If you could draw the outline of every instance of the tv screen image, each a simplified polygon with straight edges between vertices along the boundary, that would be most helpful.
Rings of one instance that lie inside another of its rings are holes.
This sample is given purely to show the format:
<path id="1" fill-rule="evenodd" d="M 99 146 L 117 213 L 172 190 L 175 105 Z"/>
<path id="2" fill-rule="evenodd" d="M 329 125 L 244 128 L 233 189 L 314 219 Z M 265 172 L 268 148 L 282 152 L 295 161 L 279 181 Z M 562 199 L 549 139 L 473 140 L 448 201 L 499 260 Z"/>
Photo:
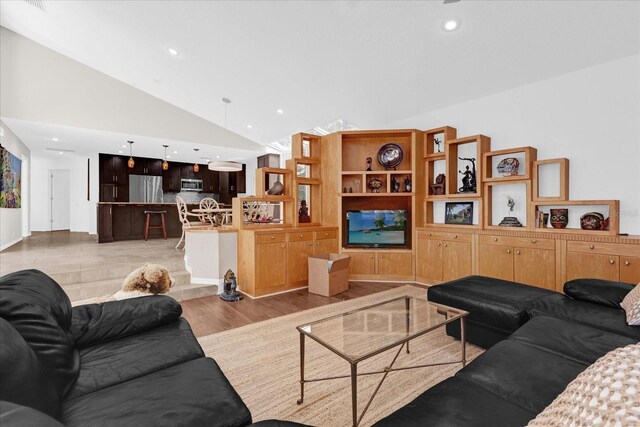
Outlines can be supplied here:
<path id="1" fill-rule="evenodd" d="M 352 246 L 377 247 L 380 246 L 405 246 L 407 239 L 407 210 L 359 210 L 359 211 L 347 211 L 347 224 L 348 228 L 347 239 L 347 245 Z"/>

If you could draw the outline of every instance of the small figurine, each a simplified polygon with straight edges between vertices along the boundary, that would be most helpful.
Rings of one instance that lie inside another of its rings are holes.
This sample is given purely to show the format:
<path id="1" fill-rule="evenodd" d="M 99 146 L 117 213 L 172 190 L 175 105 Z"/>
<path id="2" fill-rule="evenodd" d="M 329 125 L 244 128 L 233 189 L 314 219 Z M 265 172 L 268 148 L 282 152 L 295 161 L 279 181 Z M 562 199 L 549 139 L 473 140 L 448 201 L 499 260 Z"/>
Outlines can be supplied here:
<path id="1" fill-rule="evenodd" d="M 464 172 L 459 170 L 459 173 L 463 175 L 462 182 L 462 187 L 458 188 L 458 193 L 473 193 L 477 192 L 476 188 L 476 175 L 475 158 L 463 158 L 459 157 L 460 160 L 464 160 L 468 161 L 472 163 L 472 169 L 470 170 L 468 164 Z"/>
<path id="2" fill-rule="evenodd" d="M 398 193 L 400 190 L 400 182 L 396 180 L 395 176 L 392 176 L 391 181 L 391 192 L 396 193 Z"/>
<path id="3" fill-rule="evenodd" d="M 351 187 L 349 187 L 349 191 L 347 192 L 352 193 L 353 193 L 353 188 Z"/>
<path id="4" fill-rule="evenodd" d="M 371 166 L 372 168 L 372 159 L 371 157 L 367 157 L 366 162 L 367 167 L 366 171 L 372 171 Z"/>
<path id="5" fill-rule="evenodd" d="M 515 202 L 513 198 L 511 196 L 507 196 L 507 205 L 509 208 L 509 212 L 513 212 L 515 206 Z"/>
<path id="6" fill-rule="evenodd" d="M 436 153 L 440 153 L 440 144 L 443 142 L 438 139 L 439 138 L 434 138 L 434 143 L 436 146 Z"/>
<path id="7" fill-rule="evenodd" d="M 237 290 L 237 283 L 235 275 L 231 269 L 229 269 L 224 276 L 223 288 L 223 292 L 219 295 L 222 300 L 230 302 L 238 301 L 244 298 Z"/>
<path id="8" fill-rule="evenodd" d="M 507 216 L 497 225 L 507 227 L 524 227 L 517 218 L 512 216 Z M 515 205 L 515 201 L 512 197 L 507 195 L 507 205 L 509 208 L 509 213 L 513 212 Z"/>
<path id="9" fill-rule="evenodd" d="M 380 193 L 380 189 L 382 186 L 384 182 L 378 178 L 372 177 L 367 183 L 368 187 L 370 188 L 372 193 Z"/>
<path id="10" fill-rule="evenodd" d="M 347 189 L 345 186 L 343 189 L 343 193 L 347 193 Z"/>
<path id="11" fill-rule="evenodd" d="M 433 195 L 443 195 L 445 194 L 445 190 L 446 180 L 445 174 L 439 174 L 435 179 L 435 183 L 433 184 L 429 184 L 430 190 L 430 194 Z"/>
<path id="12" fill-rule="evenodd" d="M 311 219 L 308 213 L 308 209 L 306 200 L 301 200 L 300 205 L 298 222 L 301 223 L 310 223 Z"/>
<path id="13" fill-rule="evenodd" d="M 412 187 L 411 186 L 411 180 L 409 176 L 407 176 L 404 181 L 405 192 L 411 192 Z"/>

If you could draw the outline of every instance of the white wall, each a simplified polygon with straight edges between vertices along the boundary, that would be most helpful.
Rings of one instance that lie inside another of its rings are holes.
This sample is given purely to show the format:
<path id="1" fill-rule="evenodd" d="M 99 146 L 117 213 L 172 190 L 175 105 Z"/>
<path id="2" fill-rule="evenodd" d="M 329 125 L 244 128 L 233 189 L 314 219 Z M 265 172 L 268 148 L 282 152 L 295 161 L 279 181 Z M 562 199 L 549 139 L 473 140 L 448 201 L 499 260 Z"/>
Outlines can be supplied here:
<path id="1" fill-rule="evenodd" d="M 427 129 L 447 125 L 457 128 L 459 136 L 482 134 L 492 137 L 491 146 L 493 150 L 525 146 L 538 148 L 538 159 L 565 157 L 570 160 L 570 198 L 575 200 L 586 199 L 619 199 L 621 204 L 621 233 L 640 234 L 640 54 L 625 58 L 514 89 L 405 119 L 389 124 L 384 128 L 410 128 Z"/>
<path id="2" fill-rule="evenodd" d="M 0 208 L 0 250 L 3 250 L 22 239 L 24 229 L 26 232 L 24 236 L 29 235 L 29 224 L 23 224 L 23 210 L 29 210 L 29 191 L 23 180 L 21 191 L 22 203 L 23 208 L 17 209 L 13 208 L 9 209 L 5 208 Z M 29 148 L 6 126 L 4 122 L 0 121 L 0 125 L 3 130 L 3 134 L 0 138 L 0 143 L 10 152 L 17 157 L 28 160 L 30 159 L 31 155 Z M 23 160 L 22 170 L 23 178 L 25 173 Z"/>
<path id="3" fill-rule="evenodd" d="M 31 160 L 31 186 L 32 190 L 31 229 L 35 231 L 50 231 L 49 171 L 55 169 L 66 169 L 70 171 L 71 186 L 70 191 L 70 231 L 87 232 L 93 234 L 97 233 L 96 214 L 96 204 L 98 200 L 98 158 L 97 154 L 90 157 L 90 168 L 91 172 L 90 183 L 91 190 L 89 202 L 87 198 L 87 156 L 76 155 L 72 153 L 66 153 L 62 155 L 55 153 L 37 153 L 33 152 Z"/>

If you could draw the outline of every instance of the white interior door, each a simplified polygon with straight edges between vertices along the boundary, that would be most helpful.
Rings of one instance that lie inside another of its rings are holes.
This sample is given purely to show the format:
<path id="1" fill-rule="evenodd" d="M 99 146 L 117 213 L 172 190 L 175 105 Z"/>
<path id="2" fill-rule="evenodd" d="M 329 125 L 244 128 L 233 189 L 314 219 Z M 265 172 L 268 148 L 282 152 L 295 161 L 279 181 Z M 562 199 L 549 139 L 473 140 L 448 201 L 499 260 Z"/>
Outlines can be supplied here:
<path id="1" fill-rule="evenodd" d="M 50 170 L 50 204 L 51 210 L 50 215 L 51 227 L 51 231 L 62 230 L 70 230 L 70 170 Z"/>

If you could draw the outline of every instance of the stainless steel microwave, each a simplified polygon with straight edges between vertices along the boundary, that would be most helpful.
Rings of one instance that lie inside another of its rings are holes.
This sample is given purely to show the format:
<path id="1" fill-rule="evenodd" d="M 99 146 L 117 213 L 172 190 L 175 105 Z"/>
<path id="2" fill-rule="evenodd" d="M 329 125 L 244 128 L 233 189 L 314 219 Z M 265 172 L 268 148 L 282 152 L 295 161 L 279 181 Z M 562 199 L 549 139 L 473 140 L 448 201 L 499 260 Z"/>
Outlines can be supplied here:
<path id="1" fill-rule="evenodd" d="M 204 191 L 203 190 L 203 180 L 197 179 L 181 179 L 181 191 L 200 192 Z"/>

